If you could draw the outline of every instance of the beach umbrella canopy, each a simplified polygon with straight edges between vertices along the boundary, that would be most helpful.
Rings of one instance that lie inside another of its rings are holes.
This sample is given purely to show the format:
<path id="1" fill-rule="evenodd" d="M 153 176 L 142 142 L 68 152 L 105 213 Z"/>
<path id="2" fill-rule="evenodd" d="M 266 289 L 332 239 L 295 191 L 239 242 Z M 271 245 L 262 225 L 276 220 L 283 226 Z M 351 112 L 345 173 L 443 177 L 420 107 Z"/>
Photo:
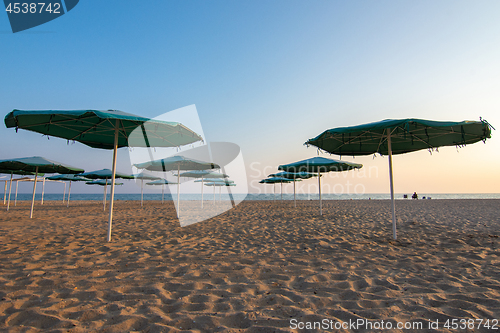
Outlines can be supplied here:
<path id="1" fill-rule="evenodd" d="M 157 171 L 161 172 L 178 170 L 176 171 L 185 170 L 198 170 L 219 169 L 220 167 L 219 165 L 214 163 L 201 161 L 194 159 L 176 155 L 162 159 L 155 160 L 137 164 L 134 165 L 140 169 L 145 169 L 151 171 Z M 178 171 L 178 177 L 180 174 Z"/>
<path id="2" fill-rule="evenodd" d="M 100 169 L 102 170 L 90 171 L 92 172 L 87 172 L 80 174 L 80 176 L 91 179 L 111 179 L 113 176 L 113 171 L 109 169 Z M 128 179 L 135 179 L 134 175 L 124 174 L 125 173 L 114 172 L 115 178 Z"/>
<path id="3" fill-rule="evenodd" d="M 20 128 L 48 135 L 77 141 L 94 148 L 113 149 L 111 200 L 109 214 L 107 240 L 111 241 L 115 177 L 117 148 L 128 146 L 131 141 L 137 147 L 177 147 L 203 140 L 202 137 L 180 123 L 155 120 L 115 110 L 102 111 L 98 110 L 71 110 L 67 111 L 53 110 L 38 110 L 34 111 L 14 110 L 5 117 L 6 128 Z M 137 132 L 137 128 L 142 129 Z"/>
<path id="4" fill-rule="evenodd" d="M 0 160 L 0 170 L 7 170 L 33 172 L 35 173 L 35 178 L 33 188 L 32 202 L 30 212 L 30 218 L 32 218 L 33 212 L 35 195 L 38 173 L 61 173 L 76 174 L 84 172 L 84 169 L 74 167 L 58 162 L 57 162 L 38 156 L 30 157 L 12 159 Z"/>
<path id="5" fill-rule="evenodd" d="M 214 182 L 208 182 L 210 183 L 206 183 L 203 185 L 210 186 L 215 186 L 219 187 L 226 186 L 236 186 L 236 184 L 234 183 L 230 183 Z"/>
<path id="6" fill-rule="evenodd" d="M 112 184 L 107 182 L 106 180 L 98 179 L 95 180 L 86 182 L 87 185 L 94 185 L 107 186 L 111 186 Z M 123 185 L 123 183 L 121 183 L 115 182 L 115 185 Z"/>
<path id="7" fill-rule="evenodd" d="M 81 174 L 58 174 L 60 175 L 56 175 L 52 176 L 46 178 L 49 180 L 53 180 L 70 181 L 89 181 L 89 178 L 82 177 Z"/>
<path id="8" fill-rule="evenodd" d="M 318 176 L 317 174 L 306 172 L 298 172 L 296 173 L 292 172 L 288 172 L 282 171 L 284 172 L 280 172 L 268 175 L 268 177 L 280 177 L 289 179 L 293 180 L 294 179 L 307 179 Z"/>
<path id="9" fill-rule="evenodd" d="M 179 123 L 162 121 L 139 116 L 117 110 L 69 110 L 65 111 L 57 110 L 14 110 L 5 117 L 6 128 L 22 128 L 50 136 L 54 136 L 80 142 L 94 148 L 111 149 L 128 146 L 131 140 L 136 144 L 146 147 L 176 147 L 202 140 L 200 136 L 185 126 Z M 133 130 L 140 126 L 148 134 L 147 139 L 141 138 L 142 132 Z M 118 136 L 115 141 L 115 133 L 118 129 Z"/>
<path id="10" fill-rule="evenodd" d="M 226 174 L 204 170 L 193 170 L 195 171 L 190 171 L 184 172 L 180 174 L 181 177 L 198 178 L 225 178 L 230 177 Z"/>
<path id="11" fill-rule="evenodd" d="M 355 126 L 334 128 L 325 131 L 316 137 L 309 140 L 304 144 L 315 146 L 332 154 L 352 156 L 359 155 L 368 155 L 376 153 L 389 156 L 389 149 L 392 155 L 399 154 L 425 149 L 432 149 L 444 146 L 463 146 L 491 138 L 491 126 L 485 121 L 463 121 L 459 122 L 435 121 L 409 118 L 396 120 L 391 119 Z M 391 142 L 389 147 L 388 133 L 390 133 Z"/>
<path id="12" fill-rule="evenodd" d="M 294 180 L 282 177 L 273 177 L 269 178 L 263 179 L 258 183 L 270 184 L 281 183 L 288 183 L 293 181 Z"/>
<path id="13" fill-rule="evenodd" d="M 58 162 L 53 161 L 39 156 L 33 156 L 35 157 L 30 157 L 11 159 L 0 160 L 0 170 L 17 171 L 22 171 L 41 174 L 42 173 L 64 173 L 77 174 L 85 172 L 83 169 L 74 167 Z"/>
<path id="14" fill-rule="evenodd" d="M 350 162 L 321 157 L 315 157 L 288 164 L 280 165 L 277 169 L 293 173 L 308 172 L 308 173 L 315 172 L 319 173 L 324 172 L 335 172 L 346 171 L 354 169 L 358 169 L 362 167 L 362 164 L 352 163 Z"/>
<path id="15" fill-rule="evenodd" d="M 281 165 L 277 168 L 280 170 L 296 173 L 299 172 L 317 172 L 318 174 L 319 197 L 320 207 L 320 215 L 322 215 L 322 207 L 321 184 L 321 172 L 339 172 L 346 171 L 354 169 L 358 169 L 362 167 L 362 164 L 360 164 L 344 161 L 332 159 L 321 157 L 312 158 L 296 162 L 289 164 Z"/>
<path id="16" fill-rule="evenodd" d="M 160 185 L 177 184 L 175 183 L 167 181 L 169 180 L 163 179 L 157 179 L 159 180 L 150 181 L 152 182 L 147 182 L 146 185 Z"/>
<path id="17" fill-rule="evenodd" d="M 234 183 L 234 181 L 228 179 L 214 178 L 208 178 L 203 180 L 206 182 L 213 182 L 230 183 Z M 196 180 L 193 182 L 202 182 L 202 180 Z"/>
<path id="18" fill-rule="evenodd" d="M 187 170 L 191 171 L 195 170 L 199 170 L 220 169 L 219 165 L 214 163 L 201 161 L 195 159 L 189 158 L 183 156 L 175 155 L 177 156 L 172 156 L 162 159 L 152 161 L 148 161 L 143 163 L 135 164 L 135 168 L 144 169 L 151 171 L 156 171 L 163 172 L 177 170 L 177 214 L 179 218 L 180 202 L 180 170 Z"/>
<path id="19" fill-rule="evenodd" d="M 397 239 L 396 229 L 395 206 L 393 183 L 392 154 L 400 154 L 425 149 L 431 150 L 443 146 L 455 146 L 459 147 L 485 140 L 491 137 L 491 125 L 484 120 L 478 121 L 463 121 L 459 122 L 441 121 L 434 121 L 410 118 L 411 119 L 390 119 L 377 122 L 354 126 L 334 128 L 325 131 L 316 137 L 309 140 L 304 144 L 315 146 L 330 153 L 338 155 L 368 155 L 376 153 L 389 156 L 390 187 L 392 207 L 393 237 Z"/>

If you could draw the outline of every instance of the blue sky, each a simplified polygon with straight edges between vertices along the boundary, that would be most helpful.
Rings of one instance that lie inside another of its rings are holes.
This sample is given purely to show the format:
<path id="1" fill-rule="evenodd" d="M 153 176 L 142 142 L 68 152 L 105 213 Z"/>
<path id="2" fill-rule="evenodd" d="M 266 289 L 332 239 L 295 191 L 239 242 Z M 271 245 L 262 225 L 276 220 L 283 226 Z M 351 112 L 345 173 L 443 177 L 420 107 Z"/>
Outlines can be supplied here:
<path id="1" fill-rule="evenodd" d="M 144 116 L 152 117 L 195 103 L 206 136 L 209 141 L 229 141 L 240 145 L 250 179 L 250 191 L 257 192 L 264 187 L 254 183 L 279 165 L 315 156 L 317 150 L 303 146 L 304 142 L 329 128 L 360 124 L 384 119 L 413 117 L 437 120 L 478 120 L 481 116 L 500 129 L 500 63 L 499 1 L 271 1 L 151 1 L 143 2 L 85 0 L 79 3 L 72 11 L 53 21 L 26 31 L 12 34 L 6 13 L 0 16 L 0 35 L 2 50 L 0 69 L 2 111 L 4 116 L 13 109 L 117 109 Z M 480 143 L 458 150 L 451 146 L 431 155 L 425 151 L 394 157 L 396 192 L 461 193 L 499 192 L 500 146 L 497 131 L 493 131 L 493 138 L 485 144 Z M 111 152 L 95 150 L 79 144 L 67 145 L 65 140 L 40 138 L 39 134 L 0 128 L 1 156 L 5 158 L 39 155 L 90 170 L 111 167 Z M 388 193 L 387 158 L 355 157 L 354 162 L 377 168 L 378 177 L 351 177 L 368 193 Z M 122 148 L 119 152 L 119 169 L 126 172 L 130 167 L 127 150 Z M 329 177 L 324 184 L 346 183 L 346 178 Z M 130 192 L 131 188 L 123 186 L 119 191 Z M 78 191 L 100 191 L 82 187 Z"/>

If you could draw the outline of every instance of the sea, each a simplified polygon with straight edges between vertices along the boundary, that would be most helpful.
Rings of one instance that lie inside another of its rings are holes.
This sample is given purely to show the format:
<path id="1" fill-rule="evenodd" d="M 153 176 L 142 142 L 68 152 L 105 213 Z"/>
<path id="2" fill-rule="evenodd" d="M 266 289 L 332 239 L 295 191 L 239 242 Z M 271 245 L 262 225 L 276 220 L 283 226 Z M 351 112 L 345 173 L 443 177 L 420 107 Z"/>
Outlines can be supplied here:
<path id="1" fill-rule="evenodd" d="M 433 200 L 450 199 L 500 199 L 500 193 L 487 193 L 483 194 L 479 193 L 419 193 L 419 199 Z M 326 194 L 322 193 L 322 200 L 390 200 L 390 193 L 340 194 Z M 276 195 L 270 194 L 239 194 L 235 193 L 232 198 L 237 201 L 246 200 L 254 201 L 265 200 L 294 200 L 294 195 L 287 193 L 282 196 L 278 192 Z M 103 200 L 103 194 L 95 193 L 84 193 L 86 194 L 71 193 L 70 200 Z M 118 193 L 115 196 L 115 200 L 141 200 L 141 193 L 132 193 L 128 194 Z M 44 193 L 44 200 L 51 201 L 63 201 L 63 193 Z M 309 194 L 296 194 L 296 200 L 319 200 L 318 192 Z M 201 200 L 201 194 L 180 194 L 181 200 L 186 201 L 193 201 Z M 147 193 L 143 195 L 143 200 L 162 200 L 162 193 L 156 194 Z M 401 200 L 411 200 L 411 193 L 396 193 L 394 199 Z M 30 193 L 18 193 L 17 200 L 32 200 L 32 194 Z M 218 192 L 215 196 L 215 200 L 231 200 L 228 194 L 222 194 L 220 197 Z M 173 195 L 165 193 L 164 200 L 177 200 L 176 194 Z M 214 194 L 204 194 L 204 200 L 214 200 Z M 41 200 L 41 193 L 36 193 L 35 200 Z M 11 201 L 15 199 L 13 194 L 11 194 Z M 3 200 L 3 192 L 0 196 Z M 406 194 L 408 198 L 404 198 L 404 194 Z M 107 195 L 108 201 L 110 196 Z"/>

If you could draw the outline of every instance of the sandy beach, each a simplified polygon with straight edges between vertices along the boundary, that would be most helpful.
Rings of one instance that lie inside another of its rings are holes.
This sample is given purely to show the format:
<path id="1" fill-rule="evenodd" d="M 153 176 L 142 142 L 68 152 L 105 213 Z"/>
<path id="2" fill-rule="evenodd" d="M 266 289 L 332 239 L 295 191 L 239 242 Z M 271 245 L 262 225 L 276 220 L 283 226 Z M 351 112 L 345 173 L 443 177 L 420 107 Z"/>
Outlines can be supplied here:
<path id="1" fill-rule="evenodd" d="M 33 219 L 29 219 L 29 202 L 20 202 L 8 212 L 3 207 L 0 213 L 0 332 L 303 332 L 335 332 L 382 331 L 377 326 L 391 332 L 491 332 L 500 330 L 500 200 L 440 200 L 396 201 L 399 240 L 392 241 L 390 202 L 382 200 L 358 201 L 324 201 L 324 216 L 319 216 L 317 201 L 301 201 L 295 210 L 292 201 L 245 201 L 232 210 L 207 221 L 181 228 L 176 217 L 173 204 L 148 201 L 142 209 L 139 202 L 116 201 L 114 213 L 113 242 L 106 243 L 107 214 L 103 212 L 101 202 L 72 201 L 69 208 L 59 202 L 36 203 Z M 186 202 L 183 207 L 198 206 L 198 202 Z M 353 322 L 366 324 L 354 327 Z"/>

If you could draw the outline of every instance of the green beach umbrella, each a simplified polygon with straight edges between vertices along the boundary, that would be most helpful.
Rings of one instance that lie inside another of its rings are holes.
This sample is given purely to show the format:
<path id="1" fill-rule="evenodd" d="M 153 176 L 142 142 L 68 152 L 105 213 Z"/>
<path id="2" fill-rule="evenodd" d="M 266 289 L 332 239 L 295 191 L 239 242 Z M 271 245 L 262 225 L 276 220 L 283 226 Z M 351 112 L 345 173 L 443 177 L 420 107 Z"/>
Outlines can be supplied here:
<path id="1" fill-rule="evenodd" d="M 267 178 L 260 181 L 259 182 L 259 183 L 266 184 L 273 184 L 274 193 L 273 198 L 274 201 L 275 199 L 276 193 L 276 189 L 275 185 L 276 183 L 280 183 L 281 185 L 281 200 L 283 199 L 282 195 L 283 183 L 289 183 L 293 181 L 294 180 L 282 177 L 270 177 L 272 178 Z"/>
<path id="2" fill-rule="evenodd" d="M 299 172 L 317 172 L 318 174 L 319 197 L 320 207 L 320 215 L 322 215 L 322 208 L 321 185 L 321 172 L 339 172 L 346 171 L 354 169 L 358 169 L 362 167 L 362 164 L 353 163 L 349 162 L 332 159 L 321 157 L 312 158 L 296 162 L 289 164 L 281 165 L 277 168 L 280 170 L 296 173 Z"/>
<path id="3" fill-rule="evenodd" d="M 67 207 L 69 207 L 71 188 L 71 186 L 72 182 L 77 181 L 89 181 L 89 179 L 81 176 L 80 175 L 70 174 L 60 174 L 58 175 L 51 176 L 46 179 L 52 180 L 69 181 L 69 187 L 67 201 Z M 64 202 L 64 197 L 63 200 Z"/>
<path id="4" fill-rule="evenodd" d="M 155 176 L 142 172 L 141 173 L 132 175 L 135 179 L 140 179 L 141 181 L 141 208 L 143 205 L 143 184 L 144 180 L 158 180 L 162 178 L 160 177 Z"/>
<path id="5" fill-rule="evenodd" d="M 177 170 L 177 215 L 179 218 L 180 206 L 180 170 L 187 170 L 191 171 L 195 170 L 199 170 L 220 169 L 219 165 L 214 163 L 196 160 L 182 156 L 176 155 L 177 156 L 172 156 L 162 159 L 136 164 L 134 165 L 139 169 L 145 169 L 151 171 L 164 172 Z"/>
<path id="6" fill-rule="evenodd" d="M 397 240 L 392 163 L 392 154 L 400 154 L 425 149 L 431 150 L 443 146 L 454 146 L 459 147 L 485 140 L 491 137 L 491 125 L 484 120 L 478 121 L 463 121 L 459 122 L 441 121 L 434 121 L 410 118 L 411 119 L 390 119 L 356 126 L 342 127 L 327 130 L 316 137 L 307 141 L 305 145 L 312 145 L 332 154 L 353 156 L 358 155 L 370 155 L 376 153 L 389 156 L 390 187 L 392 207 L 393 237 Z"/>
<path id="7" fill-rule="evenodd" d="M 111 186 L 112 184 L 107 182 L 107 180 L 97 179 L 92 181 L 87 181 L 86 184 L 89 185 L 98 185 L 106 187 L 107 186 Z M 123 183 L 120 183 L 116 182 L 113 184 L 118 185 L 123 185 Z"/>
<path id="8" fill-rule="evenodd" d="M 19 170 L 0 170 L 0 174 L 9 174 L 11 175 L 10 179 L 9 192 L 7 203 L 7 212 L 9 209 L 10 203 L 10 199 L 12 187 L 13 175 L 36 175 L 34 174 L 36 173 L 27 171 Z M 7 180 L 5 180 L 4 193 L 4 205 L 6 204 L 7 194 Z M 17 184 L 19 183 L 16 183 L 16 199 L 17 197 Z M 42 176 L 45 174 L 38 174 Z"/>
<path id="9" fill-rule="evenodd" d="M 204 202 L 203 195 L 204 193 L 203 188 L 203 184 L 205 179 L 208 178 L 216 179 L 221 178 L 225 178 L 230 177 L 227 175 L 222 173 L 214 172 L 206 170 L 193 170 L 195 171 L 190 171 L 184 172 L 179 175 L 182 177 L 197 178 L 201 178 L 201 182 L 202 183 L 201 190 L 201 206 L 203 209 L 203 200 Z M 200 182 L 200 181 L 194 181 L 196 182 Z"/>
<path id="10" fill-rule="evenodd" d="M 287 172 L 284 171 L 280 172 L 268 175 L 268 177 L 281 177 L 294 180 L 293 181 L 294 199 L 294 205 L 296 209 L 296 192 L 295 183 L 297 179 L 310 179 L 310 178 L 318 176 L 317 174 L 306 172 L 296 172 L 298 173 L 291 172 Z"/>
<path id="11" fill-rule="evenodd" d="M 159 179 L 151 182 L 147 182 L 146 185 L 150 185 L 157 186 L 161 185 L 162 187 L 162 205 L 164 202 L 164 186 L 170 184 L 176 184 L 171 182 L 170 182 L 165 179 Z"/>
<path id="12" fill-rule="evenodd" d="M 111 178 L 112 180 L 114 174 L 114 179 L 118 178 L 125 179 L 134 179 L 134 176 L 132 175 L 121 173 L 115 171 L 115 172 L 109 169 L 102 169 L 94 171 L 82 173 L 80 176 L 91 179 L 99 180 L 103 180 L 104 185 L 103 194 L 103 210 L 105 210 L 106 203 L 107 187 L 105 184 L 112 184 Z M 112 199 L 114 196 L 114 192 L 112 192 Z M 108 178 L 110 180 L 108 183 Z"/>
<path id="13" fill-rule="evenodd" d="M 74 167 L 57 162 L 49 160 L 45 158 L 39 156 L 20 158 L 14 159 L 0 160 L 0 170 L 8 170 L 34 172 L 35 176 L 33 188 L 33 192 L 32 201 L 30 212 L 30 218 L 32 218 L 34 205 L 34 202 L 38 173 L 62 173 L 75 174 L 84 172 L 84 170 L 79 168 Z"/>
<path id="14" fill-rule="evenodd" d="M 14 110 L 5 116 L 5 123 L 7 128 L 20 128 L 73 141 L 77 141 L 94 148 L 113 149 L 113 157 L 112 168 L 113 172 L 107 236 L 107 241 L 111 241 L 114 193 L 117 148 L 128 146 L 129 142 L 133 142 L 135 147 L 177 147 L 203 140 L 202 137 L 180 123 L 161 121 L 138 116 L 117 110 L 102 111 L 98 110 L 38 110 L 34 111 Z M 137 132 L 137 128 L 142 129 Z"/>

